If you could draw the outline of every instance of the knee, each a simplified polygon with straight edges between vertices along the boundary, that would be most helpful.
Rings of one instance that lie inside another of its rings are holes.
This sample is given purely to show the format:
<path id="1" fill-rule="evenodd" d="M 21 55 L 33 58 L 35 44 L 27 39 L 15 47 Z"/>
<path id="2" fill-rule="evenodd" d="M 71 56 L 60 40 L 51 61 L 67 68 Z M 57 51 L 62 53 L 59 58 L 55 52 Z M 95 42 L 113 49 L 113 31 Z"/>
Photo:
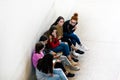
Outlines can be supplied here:
<path id="1" fill-rule="evenodd" d="M 70 35 L 73 37 L 77 37 L 77 35 L 75 34 Z"/>
<path id="2" fill-rule="evenodd" d="M 68 44 L 63 42 L 61 42 L 61 46 L 68 47 Z"/>

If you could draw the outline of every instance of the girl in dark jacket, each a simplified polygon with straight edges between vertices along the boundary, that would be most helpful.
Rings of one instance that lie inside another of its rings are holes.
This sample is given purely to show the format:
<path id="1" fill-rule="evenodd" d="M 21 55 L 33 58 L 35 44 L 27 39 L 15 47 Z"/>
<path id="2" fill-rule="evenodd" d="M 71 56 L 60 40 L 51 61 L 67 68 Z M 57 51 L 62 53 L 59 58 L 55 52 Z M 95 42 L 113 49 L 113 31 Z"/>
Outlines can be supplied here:
<path id="1" fill-rule="evenodd" d="M 73 45 L 76 46 L 76 42 L 84 52 L 84 50 L 88 50 L 87 47 L 83 46 L 80 41 L 79 37 L 75 34 L 74 33 L 74 32 L 77 28 L 76 24 L 77 26 L 78 23 L 78 14 L 76 13 L 75 12 L 73 16 L 72 16 L 70 20 L 66 21 L 63 25 L 63 37 L 66 38 L 70 39 Z"/>

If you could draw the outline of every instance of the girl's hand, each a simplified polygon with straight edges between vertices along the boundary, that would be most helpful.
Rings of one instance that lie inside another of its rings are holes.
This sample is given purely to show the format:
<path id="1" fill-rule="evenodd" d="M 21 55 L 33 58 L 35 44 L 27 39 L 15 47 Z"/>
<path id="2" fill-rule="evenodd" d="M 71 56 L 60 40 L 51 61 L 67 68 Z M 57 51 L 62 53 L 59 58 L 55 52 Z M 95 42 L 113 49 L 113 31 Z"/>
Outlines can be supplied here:
<path id="1" fill-rule="evenodd" d="M 58 35 L 54 34 L 54 38 L 58 37 L 56 36 Z"/>
<path id="2" fill-rule="evenodd" d="M 54 32 L 53 31 L 52 36 L 54 36 L 55 39 L 57 36 L 56 32 Z"/>
<path id="3" fill-rule="evenodd" d="M 54 58 L 57 59 L 61 57 L 59 55 L 55 55 Z"/>
<path id="4" fill-rule="evenodd" d="M 61 60 L 57 59 L 56 62 L 61 62 Z"/>
<path id="5" fill-rule="evenodd" d="M 77 29 L 76 25 L 72 30 L 76 30 Z"/>
<path id="6" fill-rule="evenodd" d="M 50 34 L 49 39 L 52 39 L 52 36 Z"/>
<path id="7" fill-rule="evenodd" d="M 51 72 L 50 75 L 51 76 L 53 77 L 53 74 Z"/>
<path id="8" fill-rule="evenodd" d="M 56 53 L 52 51 L 52 55 L 55 56 L 56 56 L 57 53 Z"/>
<path id="9" fill-rule="evenodd" d="M 63 36 L 59 36 L 58 39 L 61 39 L 62 37 Z"/>
<path id="10" fill-rule="evenodd" d="M 51 35 L 49 36 L 50 42 L 52 42 L 52 36 Z"/>

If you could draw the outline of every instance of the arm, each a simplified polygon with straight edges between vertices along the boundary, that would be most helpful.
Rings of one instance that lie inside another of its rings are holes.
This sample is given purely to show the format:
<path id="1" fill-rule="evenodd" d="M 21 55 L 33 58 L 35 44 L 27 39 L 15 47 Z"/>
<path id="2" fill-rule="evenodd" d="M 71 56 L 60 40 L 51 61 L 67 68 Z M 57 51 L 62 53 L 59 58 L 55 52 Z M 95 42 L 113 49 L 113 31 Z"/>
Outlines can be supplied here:
<path id="1" fill-rule="evenodd" d="M 63 26 L 63 32 L 65 32 L 69 33 L 68 25 L 68 21 L 64 23 Z"/>
<path id="2" fill-rule="evenodd" d="M 75 26 L 72 30 L 73 33 L 77 28 L 77 26 Z"/>

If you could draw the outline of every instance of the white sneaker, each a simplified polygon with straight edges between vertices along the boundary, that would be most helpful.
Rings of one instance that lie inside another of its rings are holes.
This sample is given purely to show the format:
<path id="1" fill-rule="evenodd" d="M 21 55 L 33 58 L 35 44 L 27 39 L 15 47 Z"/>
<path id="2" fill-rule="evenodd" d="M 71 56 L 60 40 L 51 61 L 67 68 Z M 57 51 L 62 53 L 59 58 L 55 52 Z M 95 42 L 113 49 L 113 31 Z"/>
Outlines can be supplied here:
<path id="1" fill-rule="evenodd" d="M 80 55 L 81 54 L 79 54 L 74 51 L 72 54 L 74 56 L 78 58 Z"/>
<path id="2" fill-rule="evenodd" d="M 81 45 L 80 46 L 80 50 L 84 51 L 88 51 L 89 49 L 84 45 L 85 46 Z"/>

